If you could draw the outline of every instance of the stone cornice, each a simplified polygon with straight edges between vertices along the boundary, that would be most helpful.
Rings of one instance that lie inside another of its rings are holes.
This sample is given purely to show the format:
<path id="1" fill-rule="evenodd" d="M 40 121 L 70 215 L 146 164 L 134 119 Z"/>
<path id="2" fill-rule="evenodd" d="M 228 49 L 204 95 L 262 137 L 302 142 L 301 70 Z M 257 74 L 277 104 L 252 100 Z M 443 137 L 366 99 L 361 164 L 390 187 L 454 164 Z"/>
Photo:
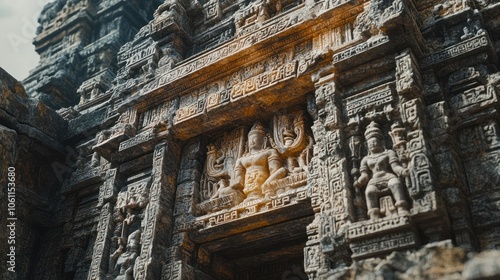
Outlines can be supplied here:
<path id="1" fill-rule="evenodd" d="M 212 50 L 200 54 L 181 63 L 173 69 L 163 74 L 147 84 L 138 92 L 124 101 L 118 111 L 123 111 L 128 107 L 149 100 L 166 100 L 179 95 L 201 84 L 207 83 L 237 70 L 244 66 L 249 65 L 282 50 L 295 46 L 303 42 L 311 40 L 320 33 L 339 25 L 347 19 L 351 19 L 362 11 L 362 5 L 348 2 L 331 9 L 312 19 L 306 6 L 301 6 L 276 18 L 272 19 L 261 28 L 252 33 L 233 39 Z"/>

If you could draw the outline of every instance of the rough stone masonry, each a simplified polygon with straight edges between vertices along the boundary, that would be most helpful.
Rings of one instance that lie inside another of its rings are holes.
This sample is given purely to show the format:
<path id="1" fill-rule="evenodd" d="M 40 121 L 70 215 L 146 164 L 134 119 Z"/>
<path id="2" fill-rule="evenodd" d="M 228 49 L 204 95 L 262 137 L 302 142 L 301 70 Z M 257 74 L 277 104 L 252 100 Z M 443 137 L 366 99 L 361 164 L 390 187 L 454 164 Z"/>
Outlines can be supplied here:
<path id="1" fill-rule="evenodd" d="M 21 84 L 0 68 L 0 221 L 1 279 L 83 279 L 226 280 L 333 279 L 500 279 L 500 69 L 500 2 L 495 0 L 250 0 L 57 0 L 43 7 L 34 44 L 41 62 Z"/>

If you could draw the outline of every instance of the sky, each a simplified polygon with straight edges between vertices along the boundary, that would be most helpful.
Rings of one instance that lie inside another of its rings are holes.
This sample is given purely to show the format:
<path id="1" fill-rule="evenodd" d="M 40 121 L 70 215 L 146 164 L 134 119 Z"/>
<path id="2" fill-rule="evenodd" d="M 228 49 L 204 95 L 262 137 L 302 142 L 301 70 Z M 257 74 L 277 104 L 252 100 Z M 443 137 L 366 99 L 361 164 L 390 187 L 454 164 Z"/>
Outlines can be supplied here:
<path id="1" fill-rule="evenodd" d="M 29 71 L 37 65 L 39 60 L 39 56 L 36 52 L 32 43 L 38 26 L 37 19 L 43 7 L 46 3 L 51 2 L 50 0 L 2 0 L 0 3 L 0 66 L 18 80 L 22 81 L 29 75 Z"/>

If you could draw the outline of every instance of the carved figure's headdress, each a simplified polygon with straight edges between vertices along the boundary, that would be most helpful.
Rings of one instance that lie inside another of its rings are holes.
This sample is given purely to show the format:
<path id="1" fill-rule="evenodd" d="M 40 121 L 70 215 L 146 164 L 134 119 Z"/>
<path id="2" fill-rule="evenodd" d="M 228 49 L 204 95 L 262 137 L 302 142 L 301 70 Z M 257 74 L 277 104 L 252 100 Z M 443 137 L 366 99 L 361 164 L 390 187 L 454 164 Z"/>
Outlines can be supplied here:
<path id="1" fill-rule="evenodd" d="M 378 124 L 376 122 L 372 121 L 367 127 L 365 133 L 364 133 L 366 141 L 367 140 L 375 137 L 381 140 L 384 140 L 383 135 L 380 129 Z"/>
<path id="2" fill-rule="evenodd" d="M 248 136 L 259 133 L 261 136 L 265 136 L 266 134 L 266 132 L 263 126 L 260 122 L 256 122 L 253 126 L 248 134 Z"/>
<path id="3" fill-rule="evenodd" d="M 397 121 L 396 123 L 395 121 L 395 123 L 391 125 L 391 130 L 405 130 L 404 126 L 401 123 Z"/>

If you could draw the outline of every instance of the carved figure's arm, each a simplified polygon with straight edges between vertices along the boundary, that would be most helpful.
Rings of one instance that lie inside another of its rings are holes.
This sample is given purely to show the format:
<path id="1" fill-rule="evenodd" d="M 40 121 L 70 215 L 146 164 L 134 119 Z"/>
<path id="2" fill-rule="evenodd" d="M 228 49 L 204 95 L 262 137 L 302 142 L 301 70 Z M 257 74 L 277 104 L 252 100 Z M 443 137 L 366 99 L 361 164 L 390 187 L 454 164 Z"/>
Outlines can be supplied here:
<path id="1" fill-rule="evenodd" d="M 273 149 L 269 151 L 268 163 L 270 175 L 264 183 L 265 184 L 273 181 L 279 179 L 283 178 L 287 175 L 287 171 L 286 170 L 283 166 L 280 159 L 279 155 L 276 150 Z"/>
<path id="2" fill-rule="evenodd" d="M 399 177 L 408 175 L 408 170 L 402 167 L 399 161 L 397 154 L 392 150 L 388 150 L 389 162 L 394 173 Z"/>
<path id="3" fill-rule="evenodd" d="M 366 158 L 363 158 L 360 165 L 360 171 L 361 175 L 354 183 L 354 187 L 359 188 L 361 188 L 365 186 L 368 182 L 370 178 L 369 169 Z"/>
<path id="4" fill-rule="evenodd" d="M 238 159 L 235 164 L 234 170 L 235 168 L 234 176 L 235 176 L 234 181 L 235 183 L 230 188 L 242 190 L 244 186 L 245 170 L 245 169 L 240 160 Z"/>

